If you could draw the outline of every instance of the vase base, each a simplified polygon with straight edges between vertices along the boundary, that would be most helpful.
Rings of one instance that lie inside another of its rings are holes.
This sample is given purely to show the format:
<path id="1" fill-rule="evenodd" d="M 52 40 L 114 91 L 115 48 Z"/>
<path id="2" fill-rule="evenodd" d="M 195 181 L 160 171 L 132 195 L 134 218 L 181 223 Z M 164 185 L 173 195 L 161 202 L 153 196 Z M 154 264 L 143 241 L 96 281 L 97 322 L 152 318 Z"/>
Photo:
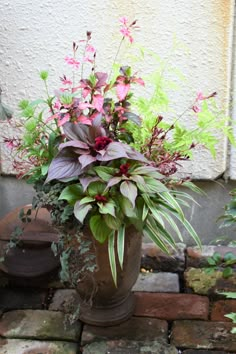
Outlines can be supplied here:
<path id="1" fill-rule="evenodd" d="M 104 306 L 100 307 L 94 307 L 86 308 L 86 310 L 82 310 L 79 319 L 83 322 L 90 325 L 99 326 L 104 327 L 117 325 L 129 319 L 132 315 L 135 307 L 134 294 L 130 293 L 122 302 L 117 305 L 112 306 L 108 307 Z"/>

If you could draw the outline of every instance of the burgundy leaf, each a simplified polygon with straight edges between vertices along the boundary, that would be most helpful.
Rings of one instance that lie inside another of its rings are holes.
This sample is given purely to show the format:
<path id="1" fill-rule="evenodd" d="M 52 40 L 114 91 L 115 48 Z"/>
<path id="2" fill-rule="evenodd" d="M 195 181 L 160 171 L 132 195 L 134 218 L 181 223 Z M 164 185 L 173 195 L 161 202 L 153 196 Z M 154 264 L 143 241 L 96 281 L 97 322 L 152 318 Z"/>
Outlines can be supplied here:
<path id="1" fill-rule="evenodd" d="M 77 176 L 82 173 L 81 172 L 81 166 L 76 156 L 61 156 L 59 155 L 53 159 L 49 167 L 48 174 L 46 181 L 46 183 L 52 180 L 57 179 L 61 179 L 73 177 Z"/>
<path id="2" fill-rule="evenodd" d="M 91 155 L 82 155 L 79 157 L 79 161 L 81 164 L 82 169 L 84 169 L 84 168 L 97 160 L 96 157 L 95 157 Z"/>
<path id="3" fill-rule="evenodd" d="M 120 158 L 128 158 L 128 156 L 124 148 L 125 144 L 124 144 L 117 142 L 113 142 L 109 144 L 106 149 L 106 153 L 102 156 L 97 155 L 97 160 L 100 161 L 108 161 Z"/>
<path id="4" fill-rule="evenodd" d="M 66 142 L 59 145 L 59 150 L 61 150 L 67 147 L 72 147 L 79 148 L 87 150 L 89 149 L 88 145 L 86 143 L 76 140 L 72 140 L 67 142 Z"/>
<path id="5" fill-rule="evenodd" d="M 102 88 L 102 87 L 106 85 L 106 81 L 108 76 L 107 73 L 100 72 L 96 72 L 95 75 L 97 79 L 97 82 L 95 88 L 98 90 Z"/>

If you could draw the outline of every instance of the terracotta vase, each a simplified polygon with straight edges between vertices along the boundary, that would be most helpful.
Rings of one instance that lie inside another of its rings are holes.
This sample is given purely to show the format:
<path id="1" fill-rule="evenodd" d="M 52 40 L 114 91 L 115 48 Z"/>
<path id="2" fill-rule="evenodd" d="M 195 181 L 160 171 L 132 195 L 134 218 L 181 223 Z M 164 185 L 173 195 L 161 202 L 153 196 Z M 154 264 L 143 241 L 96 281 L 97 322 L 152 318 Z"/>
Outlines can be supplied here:
<path id="1" fill-rule="evenodd" d="M 86 277 L 79 282 L 77 289 L 80 299 L 80 319 L 85 323 L 98 326 L 109 326 L 116 325 L 128 319 L 133 313 L 135 304 L 133 295 L 131 290 L 137 279 L 140 269 L 142 237 L 134 227 L 130 227 L 126 230 L 125 241 L 125 249 L 123 269 L 120 268 L 118 258 L 116 259 L 117 271 L 117 288 L 115 285 L 111 273 L 108 254 L 108 246 L 106 241 L 103 245 L 95 240 L 93 251 L 96 255 L 97 271 Z M 86 237 L 92 237 L 89 230 L 86 230 Z M 86 303 L 91 296 L 91 301 L 87 306 Z"/>
<path id="2" fill-rule="evenodd" d="M 58 237 L 51 225 L 50 213 L 44 208 L 39 209 L 37 213 L 37 218 L 35 218 L 36 214 L 36 210 L 32 211 L 31 222 L 26 224 L 22 223 L 19 217 L 19 213 L 22 208 L 25 212 L 32 206 L 30 205 L 19 207 L 13 210 L 0 220 L 0 255 L 4 257 L 4 262 L 0 263 L 0 270 L 9 275 L 18 278 L 32 279 L 39 277 L 43 277 L 55 270 L 59 267 L 60 261 L 59 257 L 55 257 L 51 249 L 51 244 L 53 241 L 57 242 Z M 24 228 L 23 234 L 19 237 L 20 243 L 13 247 L 7 254 L 3 254 L 6 247 L 16 226 Z"/>

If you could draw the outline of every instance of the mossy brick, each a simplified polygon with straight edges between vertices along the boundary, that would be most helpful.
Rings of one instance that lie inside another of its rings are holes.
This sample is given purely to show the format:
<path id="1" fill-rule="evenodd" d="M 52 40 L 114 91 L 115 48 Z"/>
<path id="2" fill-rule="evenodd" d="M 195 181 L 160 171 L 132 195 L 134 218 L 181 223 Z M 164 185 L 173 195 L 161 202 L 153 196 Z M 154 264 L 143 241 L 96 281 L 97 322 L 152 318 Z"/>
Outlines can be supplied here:
<path id="1" fill-rule="evenodd" d="M 82 349 L 83 354 L 107 354 L 105 353 L 114 354 L 171 354 L 178 354 L 178 350 L 174 346 L 156 341 L 147 342 L 143 341 L 142 342 L 125 340 L 123 338 L 118 340 L 98 341 L 85 345 Z"/>
<path id="2" fill-rule="evenodd" d="M 171 334 L 171 344 L 177 347 L 189 349 L 194 349 L 217 350 L 228 351 L 234 353 L 236 352 L 236 338 L 235 334 L 230 333 L 233 326 L 231 323 L 225 322 L 199 321 L 182 320 L 184 321 L 174 321 Z"/>
<path id="3" fill-rule="evenodd" d="M 74 343 L 65 342 L 61 341 L 41 341 L 35 340 L 13 339 L 0 339 L 0 353 L 3 354 L 78 354 L 78 345 Z"/>
<path id="4" fill-rule="evenodd" d="M 184 273 L 185 285 L 186 289 L 197 294 L 206 295 L 213 295 L 217 296 L 219 292 L 224 291 L 233 292 L 236 288 L 236 272 L 232 273 L 234 274 L 228 278 L 223 278 L 223 271 L 219 270 L 214 271 L 209 274 L 203 269 L 193 268 L 188 268 Z"/>
<path id="5" fill-rule="evenodd" d="M 81 326 L 80 322 L 76 322 L 76 323 L 70 326 L 65 326 L 65 319 L 64 315 L 60 312 L 49 311 L 43 310 L 17 310 L 4 313 L 0 320 L 0 336 L 8 338 L 19 338 L 17 339 L 25 338 L 25 339 L 29 338 L 41 340 L 54 340 L 77 341 L 80 336 L 81 330 Z"/>

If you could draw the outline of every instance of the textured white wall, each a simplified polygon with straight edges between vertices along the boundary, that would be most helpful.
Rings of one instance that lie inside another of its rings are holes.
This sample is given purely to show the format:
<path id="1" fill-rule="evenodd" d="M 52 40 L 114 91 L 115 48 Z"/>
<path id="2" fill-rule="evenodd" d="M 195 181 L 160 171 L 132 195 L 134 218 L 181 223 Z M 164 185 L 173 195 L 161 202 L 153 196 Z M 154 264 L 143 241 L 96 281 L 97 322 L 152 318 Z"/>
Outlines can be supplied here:
<path id="1" fill-rule="evenodd" d="M 92 30 L 94 43 L 98 49 L 97 65 L 104 69 L 111 63 L 117 48 L 114 33 L 118 33 L 119 26 L 118 19 L 121 15 L 126 15 L 131 19 L 138 19 L 140 29 L 135 35 L 135 39 L 147 47 L 155 50 L 162 58 L 166 57 L 172 46 L 174 35 L 189 48 L 189 56 L 186 55 L 184 49 L 177 52 L 174 61 L 188 79 L 183 88 L 173 96 L 173 102 L 176 106 L 177 112 L 181 113 L 192 101 L 197 91 L 202 90 L 206 93 L 217 91 L 222 104 L 228 105 L 231 64 L 232 33 L 234 4 L 233 0 L 129 0 L 105 0 L 101 2 L 90 0 L 85 1 L 79 0 L 0 0 L 0 82 L 4 95 L 4 101 L 16 109 L 17 102 L 23 98 L 38 98 L 43 91 L 41 82 L 37 75 L 38 71 L 44 69 L 49 69 L 51 76 L 50 81 L 52 87 L 57 87 L 59 83 L 58 77 L 67 69 L 62 59 L 71 53 L 71 43 L 83 38 L 86 30 Z M 197 152 L 194 163 L 189 163 L 185 168 L 186 173 L 190 173 L 196 178 L 215 178 L 224 172 L 226 167 L 226 140 L 222 139 L 219 145 L 215 162 L 204 149 Z M 6 151 L 2 148 L 3 171 L 8 172 Z M 2 125 L 3 133 L 7 133 L 6 127 Z"/>

